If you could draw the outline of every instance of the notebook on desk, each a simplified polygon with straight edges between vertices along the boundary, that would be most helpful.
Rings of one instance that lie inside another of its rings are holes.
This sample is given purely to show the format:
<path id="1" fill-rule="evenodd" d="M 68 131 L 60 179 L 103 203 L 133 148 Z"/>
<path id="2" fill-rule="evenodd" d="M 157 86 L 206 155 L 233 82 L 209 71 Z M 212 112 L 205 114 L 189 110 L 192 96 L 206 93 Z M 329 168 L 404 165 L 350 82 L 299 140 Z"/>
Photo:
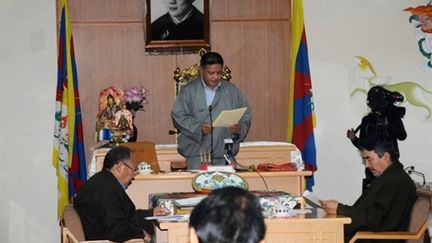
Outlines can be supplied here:
<path id="1" fill-rule="evenodd" d="M 310 206 L 314 208 L 322 208 L 319 201 L 321 200 L 321 199 L 317 197 L 314 193 L 308 190 L 305 190 L 303 194 L 303 198 L 304 198 L 306 203 Z"/>

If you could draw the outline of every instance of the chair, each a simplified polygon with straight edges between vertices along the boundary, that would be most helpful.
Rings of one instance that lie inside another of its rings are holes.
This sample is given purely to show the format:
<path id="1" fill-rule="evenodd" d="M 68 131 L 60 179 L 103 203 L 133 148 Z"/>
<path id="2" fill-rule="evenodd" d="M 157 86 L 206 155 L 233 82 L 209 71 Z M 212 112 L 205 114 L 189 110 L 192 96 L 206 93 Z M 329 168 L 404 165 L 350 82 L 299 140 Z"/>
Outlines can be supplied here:
<path id="1" fill-rule="evenodd" d="M 154 143 L 147 141 L 141 141 L 139 142 L 130 142 L 122 144 L 122 145 L 127 147 L 129 148 L 133 151 L 134 155 L 134 164 L 138 164 L 143 161 L 147 162 L 151 167 L 152 171 L 156 171 L 156 172 L 160 171 L 160 169 L 157 157 Z"/>
<path id="2" fill-rule="evenodd" d="M 61 225 L 62 243 L 82 243 L 86 242 L 97 243 L 108 243 L 113 242 L 108 240 L 98 240 L 86 241 L 81 221 L 78 214 L 73 205 L 67 205 L 64 210 L 62 219 L 61 220 Z M 134 239 L 126 241 L 128 243 L 144 243 L 144 239 Z"/>
<path id="3" fill-rule="evenodd" d="M 391 231 L 381 232 L 361 231 L 357 232 L 354 236 L 348 243 L 353 243 L 357 240 L 362 239 L 368 239 L 407 240 L 407 243 L 424 243 L 425 232 L 428 228 L 428 218 L 430 210 L 431 204 L 430 198 L 419 197 L 416 201 L 411 212 L 411 217 L 408 231 Z"/>

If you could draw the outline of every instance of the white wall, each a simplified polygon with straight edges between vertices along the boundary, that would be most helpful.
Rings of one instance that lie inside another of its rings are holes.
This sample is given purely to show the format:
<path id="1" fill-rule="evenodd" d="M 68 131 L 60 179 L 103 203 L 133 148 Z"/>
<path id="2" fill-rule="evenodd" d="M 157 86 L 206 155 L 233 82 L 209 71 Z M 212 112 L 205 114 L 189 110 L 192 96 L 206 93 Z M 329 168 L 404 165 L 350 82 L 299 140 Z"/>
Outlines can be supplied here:
<path id="1" fill-rule="evenodd" d="M 55 171 L 51 165 L 52 137 L 56 79 L 56 45 L 55 0 L 2 0 L 0 11 L 0 141 L 0 242 L 60 242 L 57 218 L 56 200 L 57 196 Z"/>
<path id="2" fill-rule="evenodd" d="M 51 163 L 53 120 L 56 79 L 56 47 L 55 0 L 3 0 L 0 10 L 0 161 L 0 242 L 59 242 L 59 232 L 56 216 L 56 175 Z M 406 7 L 424 5 L 426 1 L 381 0 L 377 1 L 329 0 L 324 1 L 304 0 L 305 17 L 314 94 L 318 125 L 315 131 L 319 169 L 316 175 L 315 193 L 324 198 L 334 198 L 351 204 L 360 193 L 363 171 L 358 154 L 344 135 L 347 129 L 358 125 L 365 111 L 362 97 L 349 98 L 352 87 L 350 76 L 355 66 L 353 56 L 360 55 L 367 57 L 381 75 L 392 75 L 392 82 L 412 80 L 432 90 L 431 72 L 421 71 L 417 65 L 425 60 L 420 56 L 414 36 L 414 27 L 408 23 L 409 13 L 402 11 Z M 431 181 L 432 161 L 431 141 L 432 123 L 423 121 L 424 111 L 407 105 L 407 114 L 404 120 L 408 136 L 407 140 L 400 143 L 401 159 L 406 165 L 415 165 L 417 169 L 426 173 L 428 181 Z"/>
<path id="3" fill-rule="evenodd" d="M 432 70 L 424 71 L 419 68 L 419 63 L 425 62 L 424 58 L 420 55 L 415 38 L 415 28 L 407 21 L 411 14 L 402 9 L 427 4 L 427 1 L 382 0 L 378 1 L 330 0 L 324 1 L 304 0 L 304 10 L 315 105 L 318 125 L 315 131 L 318 169 L 315 190 L 318 195 L 324 198 L 333 198 L 345 203 L 353 203 L 361 192 L 361 181 L 364 169 L 357 151 L 346 137 L 346 130 L 357 126 L 366 111 L 365 97 L 357 96 L 352 99 L 350 93 L 354 86 L 352 74 L 355 67 L 354 56 L 360 55 L 365 57 L 374 65 L 376 72 L 384 76 L 391 75 L 391 84 L 406 81 L 415 81 L 432 91 Z M 414 165 L 416 169 L 425 173 L 428 181 L 431 181 L 432 163 L 431 139 L 432 131 L 432 122 L 425 121 L 426 114 L 424 110 L 408 105 L 404 105 L 407 109 L 407 113 L 404 119 L 404 123 L 408 136 L 406 140 L 399 143 L 401 160 L 405 166 Z M 432 97 L 428 100 L 432 103 Z"/>

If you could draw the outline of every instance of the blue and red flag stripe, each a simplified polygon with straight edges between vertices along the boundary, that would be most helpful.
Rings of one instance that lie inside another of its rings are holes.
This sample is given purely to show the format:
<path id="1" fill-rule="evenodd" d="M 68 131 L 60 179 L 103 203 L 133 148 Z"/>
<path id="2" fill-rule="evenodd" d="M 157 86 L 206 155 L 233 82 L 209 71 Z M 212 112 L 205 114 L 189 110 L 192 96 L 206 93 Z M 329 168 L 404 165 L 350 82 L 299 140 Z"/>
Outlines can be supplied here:
<path id="1" fill-rule="evenodd" d="M 288 137 L 292 143 L 296 145 L 301 152 L 303 161 L 305 165 L 305 169 L 314 172 L 317 170 L 316 157 L 316 150 L 313 130 L 314 126 L 314 119 L 312 93 L 312 87 L 309 66 L 307 43 L 304 25 L 302 4 L 301 0 L 294 0 L 293 3 L 292 50 L 292 57 L 290 88 L 290 106 L 291 108 L 288 127 Z M 306 177 L 306 188 L 311 191 L 314 184 L 314 176 Z"/>
<path id="2" fill-rule="evenodd" d="M 58 217 L 61 216 L 64 208 L 75 194 L 80 186 L 86 181 L 87 177 L 83 136 L 83 130 L 79 97 L 77 72 L 73 44 L 73 40 L 70 25 L 67 0 L 60 0 L 61 14 L 59 33 L 58 54 L 58 71 L 56 95 L 55 127 L 54 134 L 53 165 L 56 169 L 58 178 L 58 189 L 59 193 L 58 202 Z"/>

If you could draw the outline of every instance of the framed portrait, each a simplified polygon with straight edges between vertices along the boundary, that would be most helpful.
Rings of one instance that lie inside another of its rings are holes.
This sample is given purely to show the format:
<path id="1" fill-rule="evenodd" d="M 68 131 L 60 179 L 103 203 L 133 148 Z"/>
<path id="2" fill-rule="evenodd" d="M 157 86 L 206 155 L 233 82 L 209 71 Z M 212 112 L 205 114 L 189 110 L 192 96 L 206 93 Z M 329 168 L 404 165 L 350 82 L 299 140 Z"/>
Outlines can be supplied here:
<path id="1" fill-rule="evenodd" d="M 146 5 L 146 11 L 144 24 L 145 40 L 145 46 L 146 50 L 168 49 L 199 48 L 207 48 L 210 46 L 209 39 L 210 28 L 209 19 L 209 0 L 143 0 Z"/>

